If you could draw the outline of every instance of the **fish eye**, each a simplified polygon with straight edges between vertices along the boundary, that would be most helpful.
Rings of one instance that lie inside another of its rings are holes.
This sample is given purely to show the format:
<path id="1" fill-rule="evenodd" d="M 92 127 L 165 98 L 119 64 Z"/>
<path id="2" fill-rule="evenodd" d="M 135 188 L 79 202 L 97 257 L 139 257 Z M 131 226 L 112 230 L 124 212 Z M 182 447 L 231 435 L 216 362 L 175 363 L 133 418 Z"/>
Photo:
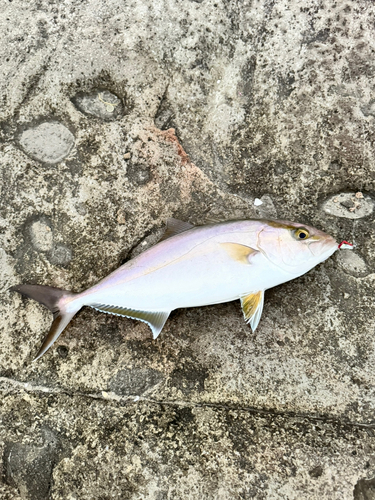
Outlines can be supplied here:
<path id="1" fill-rule="evenodd" d="M 296 239 L 301 240 L 307 239 L 309 237 L 309 233 L 307 229 L 301 228 L 299 228 L 294 231 L 294 235 Z"/>

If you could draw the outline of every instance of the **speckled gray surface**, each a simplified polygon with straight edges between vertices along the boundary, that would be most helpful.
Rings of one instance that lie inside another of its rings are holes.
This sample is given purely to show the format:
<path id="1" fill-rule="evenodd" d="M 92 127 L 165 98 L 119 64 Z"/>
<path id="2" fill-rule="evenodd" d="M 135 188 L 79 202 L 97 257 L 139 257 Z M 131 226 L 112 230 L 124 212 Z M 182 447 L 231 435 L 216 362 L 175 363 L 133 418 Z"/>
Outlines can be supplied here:
<path id="1" fill-rule="evenodd" d="M 375 408 L 374 199 L 375 7 L 371 1 L 322 2 L 318 1 L 151 1 L 23 2 L 16 0 L 0 5 L 1 74 L 0 85 L 0 453 L 2 464 L 0 499 L 87 499 L 309 499 L 366 500 L 375 498 Z M 244 323 L 238 302 L 173 312 L 160 338 L 153 342 L 147 325 L 83 308 L 56 344 L 38 363 L 30 363 L 52 321 L 49 313 L 37 304 L 8 292 L 9 286 L 27 281 L 81 291 L 159 239 L 165 219 L 172 216 L 194 223 L 240 217 L 276 217 L 311 223 L 338 238 L 354 242 L 354 251 L 343 250 L 305 276 L 267 292 L 262 320 L 254 336 Z"/>

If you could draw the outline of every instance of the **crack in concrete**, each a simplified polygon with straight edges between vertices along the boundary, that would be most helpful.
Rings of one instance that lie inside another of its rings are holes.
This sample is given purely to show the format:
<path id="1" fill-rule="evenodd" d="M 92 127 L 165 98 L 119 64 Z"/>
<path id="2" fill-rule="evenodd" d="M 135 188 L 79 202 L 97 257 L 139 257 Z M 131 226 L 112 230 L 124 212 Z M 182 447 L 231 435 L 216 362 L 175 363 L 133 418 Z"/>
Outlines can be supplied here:
<path id="1" fill-rule="evenodd" d="M 36 72 L 36 73 L 32 75 L 27 86 L 25 93 L 20 103 L 16 105 L 15 110 L 14 108 L 15 121 L 18 121 L 20 116 L 20 112 L 22 108 L 30 99 L 37 88 L 41 80 L 47 71 L 49 62 L 50 62 L 53 52 L 52 50 L 47 56 L 44 61 Z"/>
<path id="2" fill-rule="evenodd" d="M 347 420 L 342 421 L 339 416 L 327 415 L 318 415 L 289 411 L 252 407 L 222 403 L 197 402 L 181 400 L 159 400 L 148 397 L 136 396 L 120 396 L 112 392 L 101 391 L 100 393 L 86 393 L 78 391 L 73 391 L 63 388 L 56 388 L 32 384 L 27 382 L 23 382 L 5 377 L 0 377 L 0 392 L 6 392 L 7 388 L 1 387 L 1 384 L 7 384 L 15 388 L 36 394 L 43 393 L 54 395 L 66 395 L 72 397 L 79 397 L 110 402 L 125 404 L 132 404 L 140 402 L 144 402 L 155 405 L 188 408 L 209 408 L 228 411 L 240 411 L 255 415 L 274 416 L 278 416 L 290 419 L 303 419 L 312 422 L 320 422 L 331 425 L 368 430 L 375 430 L 375 422 L 368 423 L 364 422 L 355 422 Z"/>

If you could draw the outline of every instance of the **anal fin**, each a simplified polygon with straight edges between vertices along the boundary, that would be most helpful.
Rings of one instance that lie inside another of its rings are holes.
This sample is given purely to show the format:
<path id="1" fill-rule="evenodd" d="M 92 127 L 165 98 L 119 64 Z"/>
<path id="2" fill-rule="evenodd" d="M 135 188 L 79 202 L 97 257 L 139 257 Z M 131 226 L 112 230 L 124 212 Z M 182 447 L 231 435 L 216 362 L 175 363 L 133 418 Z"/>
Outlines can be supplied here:
<path id="1" fill-rule="evenodd" d="M 153 338 L 156 339 L 160 333 L 163 328 L 165 323 L 169 317 L 170 311 L 166 311 L 152 312 L 148 311 L 136 310 L 119 306 L 103 304 L 90 304 L 90 306 L 98 310 L 103 312 L 126 317 L 142 321 L 148 324 L 151 329 L 153 334 Z"/>
<path id="2" fill-rule="evenodd" d="M 258 325 L 260 320 L 263 308 L 264 300 L 264 291 L 257 291 L 259 292 L 252 293 L 245 296 L 241 297 L 241 304 L 244 316 L 245 322 L 250 323 L 253 333 Z"/>

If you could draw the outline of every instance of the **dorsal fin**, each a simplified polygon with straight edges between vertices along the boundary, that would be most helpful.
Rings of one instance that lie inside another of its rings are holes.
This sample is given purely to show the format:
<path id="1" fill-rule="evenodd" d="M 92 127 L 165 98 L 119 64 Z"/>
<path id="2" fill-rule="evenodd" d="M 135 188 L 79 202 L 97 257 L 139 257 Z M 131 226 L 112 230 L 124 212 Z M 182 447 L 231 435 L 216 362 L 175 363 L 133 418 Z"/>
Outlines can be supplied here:
<path id="1" fill-rule="evenodd" d="M 191 224 L 177 219 L 172 218 L 168 218 L 166 222 L 166 226 L 165 231 L 160 241 L 162 241 L 171 237 L 178 234 L 193 228 L 195 226 Z"/>

